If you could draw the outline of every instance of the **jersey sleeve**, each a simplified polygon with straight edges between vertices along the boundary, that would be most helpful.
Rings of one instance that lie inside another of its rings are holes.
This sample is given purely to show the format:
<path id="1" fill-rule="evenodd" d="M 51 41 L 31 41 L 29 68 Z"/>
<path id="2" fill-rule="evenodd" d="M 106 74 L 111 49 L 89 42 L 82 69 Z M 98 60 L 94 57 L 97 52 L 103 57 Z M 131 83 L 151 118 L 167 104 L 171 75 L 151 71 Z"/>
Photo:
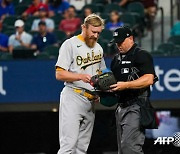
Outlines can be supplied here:
<path id="1" fill-rule="evenodd" d="M 141 75 L 148 74 L 154 74 L 155 76 L 154 66 L 153 59 L 151 55 L 147 52 L 142 50 L 143 51 L 141 51 L 137 54 L 136 61 L 137 68 L 139 69 Z"/>
<path id="2" fill-rule="evenodd" d="M 55 66 L 56 66 L 56 68 L 58 67 L 62 68 L 66 70 L 69 70 L 70 66 L 73 61 L 73 56 L 70 42 L 68 41 L 70 40 L 66 40 L 62 45 L 59 50 L 59 54 L 57 62 Z"/>

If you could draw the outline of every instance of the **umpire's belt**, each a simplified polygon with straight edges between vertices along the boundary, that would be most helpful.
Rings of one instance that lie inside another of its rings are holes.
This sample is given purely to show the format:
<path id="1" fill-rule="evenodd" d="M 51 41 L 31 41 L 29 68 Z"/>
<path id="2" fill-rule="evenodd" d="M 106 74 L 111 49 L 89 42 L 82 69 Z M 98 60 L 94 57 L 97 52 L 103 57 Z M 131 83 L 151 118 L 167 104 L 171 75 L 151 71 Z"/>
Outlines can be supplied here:
<path id="1" fill-rule="evenodd" d="M 74 92 L 75 92 L 83 96 L 84 96 L 90 100 L 94 99 L 95 97 L 96 96 L 92 94 L 88 91 L 84 89 L 81 89 L 73 88 Z"/>
<path id="2" fill-rule="evenodd" d="M 119 103 L 119 106 L 122 108 L 124 108 L 132 105 L 137 103 L 138 99 L 136 98 L 129 100 L 123 100 L 122 102 L 122 99 Z"/>

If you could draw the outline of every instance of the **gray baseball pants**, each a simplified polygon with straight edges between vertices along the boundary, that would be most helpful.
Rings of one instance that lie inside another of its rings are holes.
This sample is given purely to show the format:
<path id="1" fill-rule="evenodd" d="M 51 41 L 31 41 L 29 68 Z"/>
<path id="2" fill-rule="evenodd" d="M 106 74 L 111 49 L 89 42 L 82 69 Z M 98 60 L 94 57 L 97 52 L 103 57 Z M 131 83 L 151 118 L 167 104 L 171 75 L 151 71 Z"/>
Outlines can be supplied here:
<path id="1" fill-rule="evenodd" d="M 92 133 L 94 122 L 95 116 L 94 111 L 94 107 L 93 102 L 88 100 L 86 97 L 82 96 L 79 94 L 74 92 L 72 88 L 68 87 L 65 87 L 61 93 L 60 99 L 59 118 L 59 132 L 60 148 L 58 152 L 58 154 L 86 154 L 90 141 Z"/>
<path id="2" fill-rule="evenodd" d="M 145 138 L 144 131 L 140 129 L 140 106 L 136 104 L 130 106 L 123 108 L 122 108 L 119 106 L 116 111 L 116 118 L 117 132 L 118 150 L 118 154 L 143 154 L 142 146 L 143 146 Z"/>

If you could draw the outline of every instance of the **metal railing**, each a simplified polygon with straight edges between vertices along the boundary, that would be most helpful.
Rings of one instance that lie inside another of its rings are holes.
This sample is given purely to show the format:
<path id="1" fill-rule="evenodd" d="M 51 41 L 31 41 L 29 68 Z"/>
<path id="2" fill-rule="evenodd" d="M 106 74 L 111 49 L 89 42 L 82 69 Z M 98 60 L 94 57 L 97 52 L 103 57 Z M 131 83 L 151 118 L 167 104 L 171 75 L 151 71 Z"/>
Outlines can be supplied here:
<path id="1" fill-rule="evenodd" d="M 157 12 L 160 11 L 161 15 L 161 23 L 160 21 L 161 27 L 161 43 L 164 43 L 164 11 L 162 7 L 158 7 Z M 155 38 L 154 31 L 154 20 L 150 21 L 153 22 L 150 24 L 152 24 L 151 39 L 151 50 L 153 53 L 154 49 L 154 36 Z"/>
<path id="2" fill-rule="evenodd" d="M 174 23 L 174 10 L 177 6 L 177 19 L 179 19 L 180 21 L 180 0 L 176 0 L 174 3 L 174 0 L 170 0 L 170 23 L 171 29 L 173 27 Z"/>
<path id="3" fill-rule="evenodd" d="M 177 19 L 180 20 L 180 0 L 177 0 Z"/>

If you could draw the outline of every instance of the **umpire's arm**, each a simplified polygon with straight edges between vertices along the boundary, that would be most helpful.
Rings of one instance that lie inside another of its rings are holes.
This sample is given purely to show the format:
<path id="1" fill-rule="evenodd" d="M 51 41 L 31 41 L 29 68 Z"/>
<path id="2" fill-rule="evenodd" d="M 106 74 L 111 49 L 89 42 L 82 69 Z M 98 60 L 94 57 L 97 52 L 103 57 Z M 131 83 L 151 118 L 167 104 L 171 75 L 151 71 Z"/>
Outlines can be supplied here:
<path id="1" fill-rule="evenodd" d="M 114 91 L 120 90 L 133 89 L 139 89 L 147 87 L 153 84 L 154 80 L 154 75 L 152 74 L 144 74 L 144 75 L 137 79 L 138 80 L 123 82 L 117 82 L 117 83 L 110 86 L 111 90 Z"/>

